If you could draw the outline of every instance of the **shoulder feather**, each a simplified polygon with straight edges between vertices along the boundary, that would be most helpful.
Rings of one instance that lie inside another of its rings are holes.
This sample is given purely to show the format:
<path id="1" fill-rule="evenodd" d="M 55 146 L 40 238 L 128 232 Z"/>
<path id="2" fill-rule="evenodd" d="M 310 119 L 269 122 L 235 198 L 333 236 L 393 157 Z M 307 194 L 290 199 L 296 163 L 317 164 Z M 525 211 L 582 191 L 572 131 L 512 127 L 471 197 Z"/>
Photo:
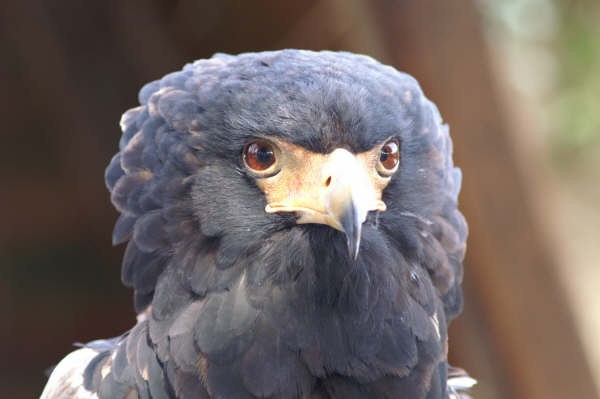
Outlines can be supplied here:
<path id="1" fill-rule="evenodd" d="M 84 386 L 84 371 L 92 359 L 98 355 L 97 351 L 88 347 L 84 347 L 73 352 L 66 356 L 54 369 L 39 399 L 67 399 L 71 398 L 82 399 L 98 399 L 97 394 L 87 390 Z"/>

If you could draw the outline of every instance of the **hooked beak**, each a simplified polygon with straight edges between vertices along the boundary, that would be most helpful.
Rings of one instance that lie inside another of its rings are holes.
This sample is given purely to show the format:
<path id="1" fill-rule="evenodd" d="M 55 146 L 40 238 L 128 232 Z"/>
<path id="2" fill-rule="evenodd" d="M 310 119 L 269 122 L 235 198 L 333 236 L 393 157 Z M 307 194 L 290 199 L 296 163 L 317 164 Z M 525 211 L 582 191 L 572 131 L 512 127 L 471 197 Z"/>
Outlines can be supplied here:
<path id="1" fill-rule="evenodd" d="M 369 211 L 385 211 L 386 205 L 381 199 L 381 192 L 377 190 L 363 162 L 353 154 L 344 149 L 336 149 L 332 153 L 325 155 L 320 165 L 311 165 L 307 173 L 299 180 L 294 180 L 295 184 L 301 186 L 291 195 L 287 195 L 278 201 L 270 202 L 266 207 L 266 212 L 270 213 L 283 212 L 295 212 L 298 216 L 297 223 L 315 223 L 328 225 L 345 233 L 350 258 L 357 259 L 360 246 L 362 226 Z"/>
<path id="2" fill-rule="evenodd" d="M 360 245 L 362 226 L 364 219 L 360 215 L 355 204 L 351 201 L 349 205 L 342 212 L 339 218 L 339 221 L 342 227 L 342 231 L 346 234 L 347 245 L 350 257 L 355 260 L 358 256 Z"/>

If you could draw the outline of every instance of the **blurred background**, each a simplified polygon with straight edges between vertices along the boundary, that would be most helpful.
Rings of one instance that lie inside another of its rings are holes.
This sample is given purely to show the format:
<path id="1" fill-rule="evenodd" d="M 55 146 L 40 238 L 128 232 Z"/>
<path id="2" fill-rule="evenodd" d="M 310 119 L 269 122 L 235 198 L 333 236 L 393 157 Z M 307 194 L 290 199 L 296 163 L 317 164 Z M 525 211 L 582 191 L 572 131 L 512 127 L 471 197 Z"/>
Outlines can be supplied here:
<path id="1" fill-rule="evenodd" d="M 130 291 L 120 285 L 120 261 L 124 248 L 110 246 L 111 230 L 116 217 L 103 182 L 103 170 L 118 147 L 120 113 L 137 104 L 137 92 L 142 85 L 199 58 L 218 52 L 233 53 L 289 47 L 354 51 L 369 54 L 415 76 L 450 125 L 455 145 L 455 162 L 463 169 L 464 183 L 460 202 L 471 228 L 465 270 L 466 311 L 451 326 L 450 358 L 481 381 L 474 391 L 475 399 L 598 399 L 600 364 L 600 135 L 600 3 L 596 0 L 489 0 L 452 2 L 429 0 L 317 0 L 295 1 L 112 0 L 98 1 L 60 0 L 19 0 L 0 3 L 0 109 L 2 113 L 0 161 L 0 398 L 38 397 L 45 382 L 44 371 L 72 349 L 72 343 L 121 334 L 135 322 Z"/>

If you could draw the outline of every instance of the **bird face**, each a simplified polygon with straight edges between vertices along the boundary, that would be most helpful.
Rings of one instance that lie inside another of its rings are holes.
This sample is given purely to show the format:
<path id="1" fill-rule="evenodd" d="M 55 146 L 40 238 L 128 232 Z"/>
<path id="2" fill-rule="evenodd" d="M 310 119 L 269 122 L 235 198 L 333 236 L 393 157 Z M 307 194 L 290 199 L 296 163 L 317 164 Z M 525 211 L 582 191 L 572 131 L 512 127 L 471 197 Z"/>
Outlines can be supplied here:
<path id="1" fill-rule="evenodd" d="M 386 204 L 381 200 L 383 191 L 398 168 L 399 162 L 399 142 L 395 139 L 389 139 L 370 150 L 355 154 L 343 148 L 337 148 L 326 154 L 316 153 L 278 138 L 270 139 L 265 138 L 250 141 L 244 148 L 243 155 L 244 166 L 256 180 L 256 184 L 263 192 L 267 202 L 264 212 L 271 213 L 291 212 L 296 214 L 298 224 L 314 223 L 327 225 L 345 233 L 349 254 L 354 260 L 358 256 L 362 226 L 369 211 L 386 211 Z"/>
<path id="2" fill-rule="evenodd" d="M 285 51 L 201 60 L 144 87 L 140 93 L 141 106 L 126 112 L 121 122 L 123 130 L 120 151 L 107 170 L 106 179 L 114 204 L 121 213 L 113 234 L 114 243 L 129 241 L 123 268 L 124 281 L 136 289 L 136 309 L 144 309 L 153 298 L 158 277 L 176 255 L 193 265 L 196 260 L 205 266 L 195 268 L 209 274 L 197 288 L 197 295 L 230 286 L 241 271 L 262 276 L 296 276 L 294 270 L 304 270 L 315 278 L 306 287 L 320 287 L 336 296 L 351 269 L 378 274 L 385 266 L 405 280 L 413 265 L 424 264 L 442 294 L 448 293 L 448 311 L 455 315 L 459 305 L 457 286 L 467 229 L 456 204 L 460 183 L 460 171 L 452 166 L 450 137 L 435 107 L 424 97 L 415 79 L 367 58 L 343 53 Z M 375 281 L 371 274 L 365 281 Z"/>

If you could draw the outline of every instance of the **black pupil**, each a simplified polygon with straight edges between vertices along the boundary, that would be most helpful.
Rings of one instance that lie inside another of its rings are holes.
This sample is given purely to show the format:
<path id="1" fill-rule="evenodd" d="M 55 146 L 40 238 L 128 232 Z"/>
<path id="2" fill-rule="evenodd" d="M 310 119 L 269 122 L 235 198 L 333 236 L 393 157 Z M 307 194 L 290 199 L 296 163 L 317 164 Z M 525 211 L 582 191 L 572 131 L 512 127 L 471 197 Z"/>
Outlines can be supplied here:
<path id="1" fill-rule="evenodd" d="M 258 145 L 259 147 L 256 152 L 256 156 L 259 163 L 266 165 L 272 163 L 273 157 L 274 155 L 272 150 L 267 146 L 262 146 Z"/>
<path id="2" fill-rule="evenodd" d="M 389 145 L 386 146 L 381 149 L 380 160 L 383 163 L 385 163 L 388 159 L 391 154 L 391 150 Z"/>

